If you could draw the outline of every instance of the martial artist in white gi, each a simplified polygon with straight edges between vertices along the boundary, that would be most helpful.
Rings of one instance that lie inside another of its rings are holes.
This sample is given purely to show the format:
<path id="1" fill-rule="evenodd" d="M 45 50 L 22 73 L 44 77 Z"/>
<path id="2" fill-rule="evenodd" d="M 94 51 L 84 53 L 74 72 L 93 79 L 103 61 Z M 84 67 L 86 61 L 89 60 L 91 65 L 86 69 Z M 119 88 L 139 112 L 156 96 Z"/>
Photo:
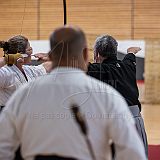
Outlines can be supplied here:
<path id="1" fill-rule="evenodd" d="M 110 160 L 111 157 L 109 144 L 110 140 L 114 141 L 117 153 L 116 155 L 117 160 L 146 160 L 144 148 L 142 143 L 137 133 L 134 125 L 134 121 L 123 97 L 115 90 L 106 84 L 88 76 L 86 74 L 88 62 L 88 55 L 86 41 L 84 33 L 80 29 L 73 27 L 65 26 L 55 30 L 52 34 L 50 40 L 51 47 L 50 58 L 53 63 L 53 70 L 49 75 L 38 78 L 35 80 L 22 86 L 19 90 L 14 93 L 4 109 L 0 117 L 0 159 L 7 160 L 12 160 L 15 151 L 20 144 L 22 153 L 25 160 L 37 160 L 42 159 L 47 160 L 47 156 L 53 159 L 62 159 L 60 158 L 68 159 L 91 160 L 92 158 L 83 135 L 77 122 L 71 111 L 71 107 L 74 103 L 79 106 L 80 111 L 78 115 L 83 114 L 85 117 L 85 122 L 88 127 L 88 136 L 94 153 L 97 160 Z"/>
<path id="2" fill-rule="evenodd" d="M 15 63 L 12 65 L 6 65 L 5 58 L 1 58 L 0 65 L 0 106 L 3 107 L 4 107 L 6 103 L 15 90 L 24 83 L 29 82 L 39 76 L 46 74 L 46 63 L 41 65 L 35 66 L 24 65 L 29 63 L 31 59 L 32 49 L 27 38 L 19 35 L 20 36 L 15 36 L 9 39 L 8 42 L 4 42 L 0 41 L 0 47 L 3 48 L 4 52 L 8 54 L 15 54 L 18 52 L 19 54 L 20 52 L 23 57 L 24 58 L 15 59 Z"/>

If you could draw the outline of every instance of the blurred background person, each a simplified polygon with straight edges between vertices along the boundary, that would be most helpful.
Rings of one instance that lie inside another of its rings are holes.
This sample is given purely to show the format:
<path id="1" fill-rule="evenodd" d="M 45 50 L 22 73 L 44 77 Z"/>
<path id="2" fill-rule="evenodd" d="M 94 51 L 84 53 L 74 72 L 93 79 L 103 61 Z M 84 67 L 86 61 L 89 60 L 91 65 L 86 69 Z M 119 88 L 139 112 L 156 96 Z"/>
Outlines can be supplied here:
<path id="1" fill-rule="evenodd" d="M 20 35 L 10 38 L 7 42 L 1 41 L 0 42 L 0 47 L 3 48 L 4 52 L 8 57 L 4 59 L 4 57 L 0 59 L 0 104 L 1 108 L 3 108 L 10 97 L 17 88 L 23 84 L 27 82 L 29 82 L 37 77 L 41 76 L 47 73 L 47 64 L 49 63 L 43 63 L 42 65 L 34 66 L 26 65 L 31 62 L 32 49 L 28 40 L 26 37 Z M 13 64 L 8 64 L 9 62 L 9 57 L 12 54 L 12 60 Z"/>

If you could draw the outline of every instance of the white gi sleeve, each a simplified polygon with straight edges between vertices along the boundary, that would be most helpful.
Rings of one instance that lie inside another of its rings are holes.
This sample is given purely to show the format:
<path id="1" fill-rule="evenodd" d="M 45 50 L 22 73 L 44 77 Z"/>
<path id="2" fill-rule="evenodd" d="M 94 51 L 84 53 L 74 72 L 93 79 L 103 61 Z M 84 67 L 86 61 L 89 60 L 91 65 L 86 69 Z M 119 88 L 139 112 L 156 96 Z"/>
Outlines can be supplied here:
<path id="1" fill-rule="evenodd" d="M 35 77 L 38 77 L 46 74 L 47 73 L 45 67 L 41 64 L 42 65 L 34 66 L 28 66 L 32 71 L 34 73 Z"/>
<path id="2" fill-rule="evenodd" d="M 1 129 L 0 138 L 0 159 L 5 160 L 12 160 L 14 158 L 14 154 L 15 152 L 18 147 L 18 143 L 17 139 L 16 132 L 12 117 L 10 117 L 10 115 L 6 112 L 4 111 L 3 113 L 3 110 L 0 116 L 0 131 Z"/>
<path id="3" fill-rule="evenodd" d="M 115 145 L 116 153 L 116 159 L 121 160 L 146 160 L 145 151 L 144 152 L 144 147 L 138 134 L 136 130 L 134 121 L 126 103 L 123 98 L 120 95 L 116 94 L 118 95 L 113 95 L 112 102 L 112 109 L 109 120 L 109 135 Z"/>
<path id="4" fill-rule="evenodd" d="M 22 107 L 22 99 L 24 100 L 25 93 L 25 89 L 24 92 L 14 92 L 14 94 L 13 94 L 3 110 L 0 115 L 0 160 L 13 160 L 15 153 L 18 148 L 20 143 L 19 134 L 21 133 L 21 129 L 18 130 L 17 125 L 17 124 L 21 122 L 23 120 L 19 117 L 22 115 L 19 115 L 19 107 Z M 23 89 L 25 86 L 24 84 L 19 90 Z"/>
<path id="5" fill-rule="evenodd" d="M 0 68 L 0 88 L 6 88 L 9 84 L 10 86 L 10 83 L 12 80 L 14 76 L 14 74 L 10 72 L 3 68 Z"/>

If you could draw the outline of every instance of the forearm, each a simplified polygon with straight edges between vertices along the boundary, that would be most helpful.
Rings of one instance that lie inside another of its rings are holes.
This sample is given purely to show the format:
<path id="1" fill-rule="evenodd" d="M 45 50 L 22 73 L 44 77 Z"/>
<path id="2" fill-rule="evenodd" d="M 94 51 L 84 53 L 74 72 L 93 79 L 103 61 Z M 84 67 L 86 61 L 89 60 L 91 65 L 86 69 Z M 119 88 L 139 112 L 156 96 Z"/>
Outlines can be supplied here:
<path id="1" fill-rule="evenodd" d="M 46 62 L 42 63 L 42 64 L 45 69 L 47 73 L 50 73 L 52 69 L 52 63 L 53 62 L 50 61 Z"/>
<path id="2" fill-rule="evenodd" d="M 42 62 L 41 66 L 42 65 L 44 67 L 47 73 L 51 72 L 52 68 L 52 62 L 51 62 L 47 53 L 38 53 L 34 55 L 34 56 L 39 59 L 37 60 Z"/>
<path id="3" fill-rule="evenodd" d="M 123 61 L 132 62 L 136 62 L 136 55 L 135 57 L 134 53 L 130 53 L 132 52 L 128 53 L 127 54 L 124 58 Z"/>

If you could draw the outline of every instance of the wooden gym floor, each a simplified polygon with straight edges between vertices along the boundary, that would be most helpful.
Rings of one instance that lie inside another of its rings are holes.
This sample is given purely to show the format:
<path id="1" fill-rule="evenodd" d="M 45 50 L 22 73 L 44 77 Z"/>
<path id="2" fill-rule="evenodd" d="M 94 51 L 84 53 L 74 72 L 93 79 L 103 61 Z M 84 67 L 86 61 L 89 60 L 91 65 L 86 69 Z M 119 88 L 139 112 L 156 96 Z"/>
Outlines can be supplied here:
<path id="1" fill-rule="evenodd" d="M 138 84 L 140 95 L 140 99 L 142 103 L 142 117 L 143 115 L 145 125 L 148 138 L 148 144 L 160 144 L 160 104 L 152 105 L 154 104 L 145 104 L 144 93 L 145 86 L 144 83 L 139 83 L 141 84 Z"/>
<path id="2" fill-rule="evenodd" d="M 144 119 L 146 130 L 148 138 L 148 143 L 151 144 L 160 144 L 160 103 L 159 105 L 143 104 L 142 105 L 142 115 Z"/>

